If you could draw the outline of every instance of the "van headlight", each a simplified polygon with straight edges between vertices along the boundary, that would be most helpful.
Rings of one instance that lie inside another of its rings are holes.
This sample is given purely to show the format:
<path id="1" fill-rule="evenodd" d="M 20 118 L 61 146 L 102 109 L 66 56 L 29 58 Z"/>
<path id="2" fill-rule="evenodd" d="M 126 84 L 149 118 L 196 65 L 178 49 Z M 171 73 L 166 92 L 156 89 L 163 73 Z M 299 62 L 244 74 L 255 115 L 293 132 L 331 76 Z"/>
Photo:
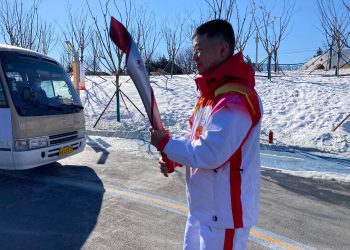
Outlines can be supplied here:
<path id="1" fill-rule="evenodd" d="M 46 147 L 48 146 L 48 142 L 47 137 L 36 137 L 38 138 L 20 139 L 16 139 L 14 143 L 15 145 L 15 150 L 18 151 L 24 151 L 29 150 Z"/>
<path id="2" fill-rule="evenodd" d="M 78 139 L 85 138 L 86 133 L 85 129 L 79 129 L 78 132 Z"/>
<path id="3" fill-rule="evenodd" d="M 14 143 L 15 145 L 15 150 L 18 151 L 23 151 L 28 150 L 28 140 L 26 139 L 16 139 Z"/>
<path id="4" fill-rule="evenodd" d="M 28 139 L 28 143 L 29 149 L 34 149 L 46 147 L 48 146 L 48 142 L 47 137 L 39 137 L 35 138 L 32 138 Z"/>

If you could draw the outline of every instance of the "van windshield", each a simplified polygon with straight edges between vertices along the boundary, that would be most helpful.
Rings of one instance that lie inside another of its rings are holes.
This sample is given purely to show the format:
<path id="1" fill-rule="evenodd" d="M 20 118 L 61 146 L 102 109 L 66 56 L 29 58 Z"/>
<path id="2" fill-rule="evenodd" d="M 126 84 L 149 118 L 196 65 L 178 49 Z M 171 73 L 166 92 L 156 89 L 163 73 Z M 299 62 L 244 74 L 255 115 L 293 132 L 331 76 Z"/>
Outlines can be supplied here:
<path id="1" fill-rule="evenodd" d="M 37 116 L 73 113 L 79 112 L 83 108 L 79 99 L 71 82 L 63 68 L 52 61 L 35 57 L 15 54 L 12 54 L 1 58 L 1 62 L 6 78 L 13 102 L 19 115 L 26 116 Z"/>

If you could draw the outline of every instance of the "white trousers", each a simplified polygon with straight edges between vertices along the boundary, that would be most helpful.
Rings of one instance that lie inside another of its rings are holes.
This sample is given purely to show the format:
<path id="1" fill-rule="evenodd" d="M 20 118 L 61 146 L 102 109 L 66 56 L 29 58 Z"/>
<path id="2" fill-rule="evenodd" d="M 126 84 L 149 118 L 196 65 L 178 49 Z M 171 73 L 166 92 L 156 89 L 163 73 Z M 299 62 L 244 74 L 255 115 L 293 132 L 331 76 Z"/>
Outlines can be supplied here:
<path id="1" fill-rule="evenodd" d="M 201 224 L 199 220 L 190 215 L 188 215 L 185 233 L 184 238 L 184 250 L 227 250 L 231 249 L 238 250 L 242 250 L 246 249 L 246 244 L 249 236 L 250 228 L 228 229 L 209 227 L 211 226 Z"/>

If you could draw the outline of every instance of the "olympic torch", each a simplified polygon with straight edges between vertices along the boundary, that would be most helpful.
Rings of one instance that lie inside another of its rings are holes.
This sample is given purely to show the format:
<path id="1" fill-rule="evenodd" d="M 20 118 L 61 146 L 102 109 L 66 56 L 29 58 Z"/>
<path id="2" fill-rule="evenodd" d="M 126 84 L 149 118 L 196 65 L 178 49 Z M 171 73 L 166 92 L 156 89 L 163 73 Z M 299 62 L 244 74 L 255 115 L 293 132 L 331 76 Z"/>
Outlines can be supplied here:
<path id="1" fill-rule="evenodd" d="M 110 36 L 112 40 L 126 55 L 126 64 L 128 73 L 133 81 L 137 89 L 142 101 L 144 106 L 151 125 L 155 130 L 161 130 L 164 128 L 162 122 L 158 108 L 157 103 L 155 99 L 153 90 L 149 82 L 148 74 L 144 63 L 137 47 L 130 34 L 124 26 L 117 20 L 113 17 L 111 17 L 110 30 Z M 168 159 L 166 155 L 162 151 L 161 153 L 162 157 L 167 165 L 168 171 L 170 173 L 174 171 L 175 163 Z"/>

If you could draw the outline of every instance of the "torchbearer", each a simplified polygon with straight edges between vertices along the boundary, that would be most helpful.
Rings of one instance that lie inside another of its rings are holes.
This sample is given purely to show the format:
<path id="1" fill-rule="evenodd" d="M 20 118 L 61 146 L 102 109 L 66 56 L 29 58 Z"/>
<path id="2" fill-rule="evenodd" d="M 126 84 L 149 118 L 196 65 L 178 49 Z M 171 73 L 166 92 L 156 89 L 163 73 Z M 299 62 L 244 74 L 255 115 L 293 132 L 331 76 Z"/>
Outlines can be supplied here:
<path id="1" fill-rule="evenodd" d="M 234 53 L 235 42 L 233 28 L 227 21 L 216 19 L 203 24 L 196 29 L 193 36 L 193 59 L 199 74 L 195 81 L 199 91 L 199 97 L 190 120 L 190 137 L 170 134 L 162 130 L 153 130 L 151 136 L 151 143 L 162 150 L 172 160 L 186 166 L 186 187 L 189 210 L 184 240 L 184 250 L 232 249 L 238 250 L 245 249 L 251 227 L 257 223 L 259 206 L 260 152 L 260 135 L 262 111 L 262 106 L 258 95 L 255 90 L 254 68 L 244 62 L 242 52 Z M 160 160 L 160 170 L 166 174 L 167 164 Z"/>

